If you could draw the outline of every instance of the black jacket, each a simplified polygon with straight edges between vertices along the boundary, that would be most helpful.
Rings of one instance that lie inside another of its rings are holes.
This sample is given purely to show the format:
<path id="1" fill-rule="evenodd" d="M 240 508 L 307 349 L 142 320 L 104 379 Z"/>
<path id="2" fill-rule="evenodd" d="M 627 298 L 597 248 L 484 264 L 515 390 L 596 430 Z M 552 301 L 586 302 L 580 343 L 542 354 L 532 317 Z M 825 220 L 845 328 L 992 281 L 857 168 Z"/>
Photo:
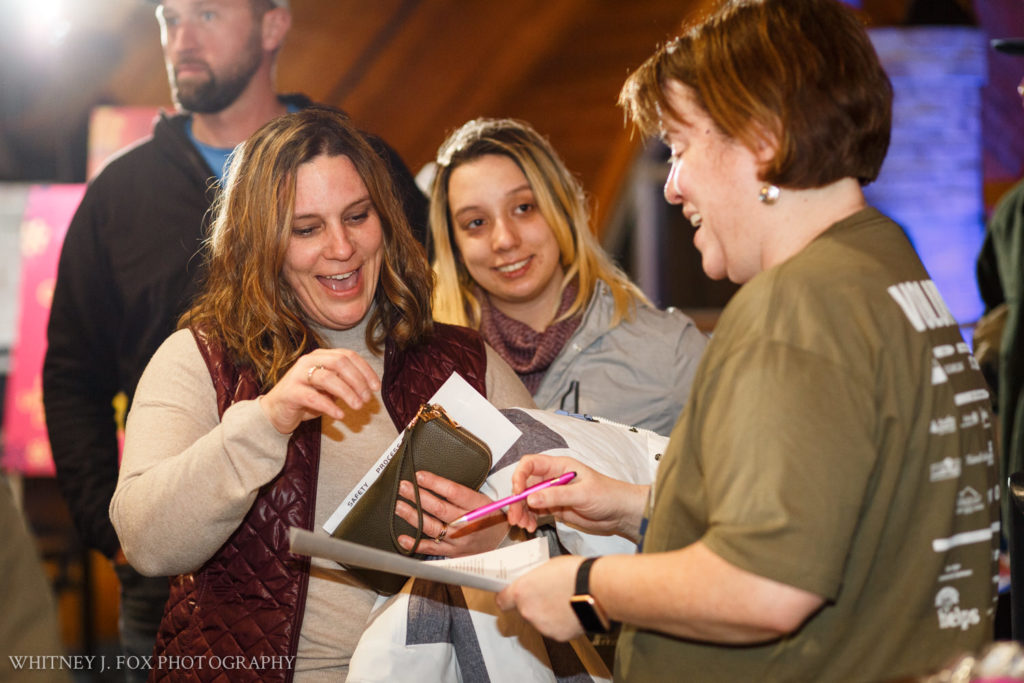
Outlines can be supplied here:
<path id="1" fill-rule="evenodd" d="M 59 484 L 84 544 L 112 557 L 120 546 L 107 509 L 117 482 L 118 452 L 113 399 L 122 391 L 130 401 L 138 381 L 152 354 L 171 332 L 197 290 L 204 259 L 200 251 L 209 223 L 208 211 L 215 195 L 212 181 L 216 177 L 185 133 L 186 115 L 159 116 L 151 137 L 115 155 L 89 186 L 71 222 L 62 249 L 48 327 L 48 345 L 43 372 L 44 403 L 47 427 Z M 395 152 L 381 140 L 371 138 L 381 155 L 389 161 L 414 230 L 422 242 L 426 231 L 427 200 L 417 188 L 410 172 Z M 311 104 L 303 95 L 282 96 L 284 103 L 302 108 Z"/>

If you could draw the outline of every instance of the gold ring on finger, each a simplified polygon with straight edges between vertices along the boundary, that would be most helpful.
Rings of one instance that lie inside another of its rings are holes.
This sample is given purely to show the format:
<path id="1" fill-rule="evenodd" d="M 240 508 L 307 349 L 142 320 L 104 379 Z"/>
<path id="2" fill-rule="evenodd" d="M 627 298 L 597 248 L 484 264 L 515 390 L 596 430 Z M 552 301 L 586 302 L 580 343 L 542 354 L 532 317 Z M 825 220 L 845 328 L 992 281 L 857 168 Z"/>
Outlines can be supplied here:
<path id="1" fill-rule="evenodd" d="M 316 364 L 308 369 L 307 374 L 307 379 L 308 383 L 312 384 L 313 374 L 318 370 L 323 369 L 324 366 L 320 364 Z"/>

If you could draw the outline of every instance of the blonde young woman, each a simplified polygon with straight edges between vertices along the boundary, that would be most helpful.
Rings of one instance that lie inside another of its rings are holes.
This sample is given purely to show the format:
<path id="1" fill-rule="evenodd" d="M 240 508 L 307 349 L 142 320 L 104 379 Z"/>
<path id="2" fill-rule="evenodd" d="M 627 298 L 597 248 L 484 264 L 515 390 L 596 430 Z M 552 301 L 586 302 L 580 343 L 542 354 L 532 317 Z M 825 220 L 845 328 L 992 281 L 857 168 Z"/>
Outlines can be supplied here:
<path id="1" fill-rule="evenodd" d="M 594 415 L 668 434 L 686 401 L 706 338 L 688 317 L 676 310 L 658 310 L 601 249 L 591 231 L 584 191 L 545 138 L 524 122 L 507 119 L 474 119 L 453 132 L 440 147 L 431 200 L 430 223 L 437 280 L 433 309 L 437 320 L 476 328 L 515 370 L 540 407 Z"/>

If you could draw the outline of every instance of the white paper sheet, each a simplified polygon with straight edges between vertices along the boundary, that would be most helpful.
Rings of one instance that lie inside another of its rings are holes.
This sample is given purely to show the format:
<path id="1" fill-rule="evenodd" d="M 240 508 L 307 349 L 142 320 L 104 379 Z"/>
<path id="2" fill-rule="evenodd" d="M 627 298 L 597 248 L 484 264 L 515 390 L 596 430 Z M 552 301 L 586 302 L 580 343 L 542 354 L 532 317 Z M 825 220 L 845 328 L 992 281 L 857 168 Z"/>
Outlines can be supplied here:
<path id="1" fill-rule="evenodd" d="M 485 553 L 444 560 L 423 561 L 334 538 L 328 535 L 294 527 L 290 528 L 290 546 L 293 553 L 318 557 L 371 569 L 498 592 L 520 575 L 549 559 L 547 540 L 543 538 L 536 538 Z"/>
<path id="2" fill-rule="evenodd" d="M 492 454 L 492 464 L 500 459 L 523 433 L 491 403 L 458 374 L 453 373 L 431 398 L 430 403 L 440 404 L 451 418 L 487 444 Z"/>

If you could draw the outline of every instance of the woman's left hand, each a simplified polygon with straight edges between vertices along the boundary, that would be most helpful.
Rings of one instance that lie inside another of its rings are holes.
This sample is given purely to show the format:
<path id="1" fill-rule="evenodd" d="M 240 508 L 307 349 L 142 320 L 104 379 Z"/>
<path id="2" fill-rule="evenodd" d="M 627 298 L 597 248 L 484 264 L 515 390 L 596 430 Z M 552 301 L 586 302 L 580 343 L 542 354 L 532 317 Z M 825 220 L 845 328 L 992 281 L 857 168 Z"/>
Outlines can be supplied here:
<path id="1" fill-rule="evenodd" d="M 436 540 L 446 528 L 446 522 L 452 521 L 473 510 L 492 502 L 487 495 L 427 471 L 420 471 L 416 474 L 420 489 L 420 503 L 423 510 L 423 536 L 415 552 L 438 556 L 455 557 L 494 550 L 506 536 L 510 528 L 503 512 L 497 511 L 485 517 L 447 531 L 440 542 Z M 396 514 L 414 527 L 418 525 L 417 513 L 413 506 L 400 499 L 396 505 Z M 410 501 L 416 500 L 411 482 L 403 481 L 399 489 L 400 496 Z M 399 535 L 399 543 L 406 549 L 412 549 L 414 539 L 406 535 Z"/>
<path id="2" fill-rule="evenodd" d="M 552 559 L 524 574 L 497 594 L 496 603 L 501 610 L 517 609 L 521 616 L 545 636 L 564 642 L 583 634 L 583 629 L 569 602 L 575 588 L 575 577 L 583 558 L 576 555 L 562 555 Z"/>

